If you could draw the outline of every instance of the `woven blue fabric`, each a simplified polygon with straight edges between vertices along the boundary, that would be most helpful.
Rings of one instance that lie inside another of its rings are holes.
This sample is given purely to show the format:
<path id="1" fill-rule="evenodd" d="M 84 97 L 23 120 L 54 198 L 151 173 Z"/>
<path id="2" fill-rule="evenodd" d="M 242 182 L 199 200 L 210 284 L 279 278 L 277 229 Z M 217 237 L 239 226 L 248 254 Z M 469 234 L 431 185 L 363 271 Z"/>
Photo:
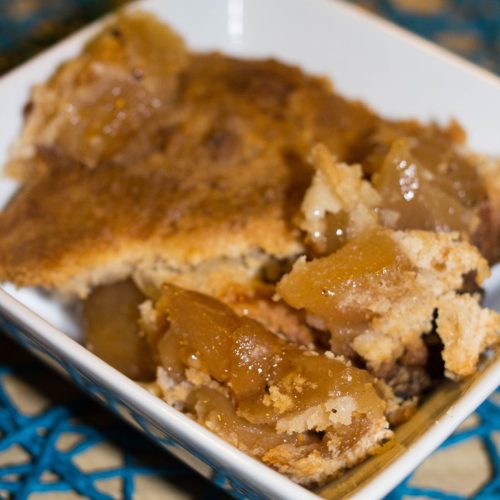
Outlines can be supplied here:
<path id="1" fill-rule="evenodd" d="M 441 45 L 476 63 L 481 65 L 494 72 L 500 73 L 500 0 L 423 0 L 419 1 L 411 0 L 347 0 L 353 3 L 365 6 L 401 26 Z"/>
<path id="2" fill-rule="evenodd" d="M 476 413 L 479 418 L 479 424 L 473 428 L 459 431 L 454 434 L 442 445 L 440 449 L 445 449 L 464 442 L 469 439 L 480 438 L 485 450 L 487 451 L 493 472 L 491 480 L 473 495 L 475 500 L 496 500 L 500 499 L 500 454 L 499 449 L 494 442 L 493 435 L 500 430 L 500 406 L 496 400 L 492 398 L 479 407 Z M 386 500 L 399 500 L 403 497 L 409 499 L 413 497 L 418 498 L 446 499 L 447 500 L 461 500 L 465 497 L 444 492 L 428 488 L 420 488 L 411 486 L 412 474 L 407 479 L 396 488 L 391 494 L 386 497 Z M 497 391 L 497 395 L 500 396 L 500 391 Z"/>
<path id="3" fill-rule="evenodd" d="M 7 464 L 0 466 L 0 498 L 11 496 L 17 499 L 27 499 L 34 492 L 76 492 L 96 500 L 109 500 L 114 498 L 100 491 L 95 482 L 104 479 L 120 478 L 122 482 L 122 498 L 128 500 L 134 498 L 135 478 L 139 476 L 154 475 L 193 485 L 194 489 L 201 493 L 199 497 L 207 500 L 224 497 L 223 493 L 170 455 L 159 450 L 141 434 L 107 414 L 98 406 L 85 398 L 75 390 L 68 388 L 71 395 L 70 401 L 60 405 L 55 399 L 49 408 L 39 414 L 27 415 L 20 411 L 6 389 L 5 377 L 22 377 L 35 383 L 36 378 L 44 377 L 51 384 L 58 384 L 57 376 L 37 362 L 12 366 L 0 365 L 0 455 L 16 445 L 29 454 L 29 461 L 21 464 Z M 74 459 L 92 448 L 111 441 L 123 451 L 124 465 L 120 467 L 106 468 L 87 474 L 75 464 Z M 78 436 L 75 445 L 61 452 L 56 446 L 60 437 L 68 433 Z M 48 471 L 56 475 L 58 479 L 47 482 L 41 479 L 42 474 Z M 91 425 L 88 418 L 98 414 L 99 425 Z M 149 455 L 150 459 L 146 462 L 136 459 L 138 455 Z M 5 345 L 1 337 L 0 345 Z"/>

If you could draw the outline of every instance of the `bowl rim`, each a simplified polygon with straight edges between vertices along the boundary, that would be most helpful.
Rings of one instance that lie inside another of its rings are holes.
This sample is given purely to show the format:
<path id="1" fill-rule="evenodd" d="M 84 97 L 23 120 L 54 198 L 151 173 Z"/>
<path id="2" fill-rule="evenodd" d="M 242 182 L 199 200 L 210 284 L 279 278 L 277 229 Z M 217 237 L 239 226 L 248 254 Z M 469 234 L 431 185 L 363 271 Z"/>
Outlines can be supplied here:
<path id="1" fill-rule="evenodd" d="M 198 449 L 225 470 L 243 478 L 255 490 L 276 498 L 300 499 L 317 498 L 315 494 L 240 451 L 173 408 L 107 364 L 57 328 L 52 325 L 0 287 L 0 313 L 24 329 L 35 338 L 83 371 L 91 374 L 97 382 L 137 408 L 142 408 L 156 422 L 194 449 Z M 500 383 L 500 359 L 498 359 L 482 373 L 475 384 L 454 404 L 443 418 L 416 440 L 413 446 L 355 491 L 351 498 L 371 500 L 387 494 L 431 452 L 441 444 L 453 431 Z M 500 90 L 500 77 L 448 51 L 355 5 L 337 0 L 293 0 L 303 2 L 313 2 L 319 6 L 333 5 L 347 15 L 365 19 L 378 28 L 410 43 L 416 50 L 433 53 Z M 50 64 L 53 71 L 53 58 L 59 60 L 62 51 L 67 59 L 73 54 L 114 15 L 108 14 L 60 41 L 55 45 L 0 77 L 0 94 L 3 85 L 21 79 L 37 65 Z M 127 9 L 147 8 L 162 0 L 140 0 L 129 5 Z"/>

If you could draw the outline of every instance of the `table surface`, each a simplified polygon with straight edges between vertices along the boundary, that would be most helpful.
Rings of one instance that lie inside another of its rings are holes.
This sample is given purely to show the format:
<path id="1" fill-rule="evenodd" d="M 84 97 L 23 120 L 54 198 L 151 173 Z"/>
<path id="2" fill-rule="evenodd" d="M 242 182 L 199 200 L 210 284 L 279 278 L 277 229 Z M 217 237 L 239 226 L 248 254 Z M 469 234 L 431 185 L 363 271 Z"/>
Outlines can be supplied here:
<path id="1" fill-rule="evenodd" d="M 0 334 L 0 498 L 65 499 L 88 497 L 95 499 L 227 498 L 225 494 L 110 414 Z M 387 498 L 500 499 L 500 392 L 496 392 L 450 439 L 394 491 Z M 500 74 L 500 0 L 352 0 L 432 40 Z M 127 0 L 0 0 L 0 74 L 115 6 L 123 4 Z"/>

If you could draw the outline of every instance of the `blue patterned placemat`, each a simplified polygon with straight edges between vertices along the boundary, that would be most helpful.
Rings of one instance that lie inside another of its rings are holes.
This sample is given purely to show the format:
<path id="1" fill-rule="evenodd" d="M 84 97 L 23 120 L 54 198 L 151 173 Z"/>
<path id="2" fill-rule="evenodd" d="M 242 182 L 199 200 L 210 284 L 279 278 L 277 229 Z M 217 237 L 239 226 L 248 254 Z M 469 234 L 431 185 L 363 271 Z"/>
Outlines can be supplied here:
<path id="1" fill-rule="evenodd" d="M 65 498 L 76 498 L 76 494 L 97 500 L 144 498 L 156 498 L 159 491 L 166 498 L 195 498 L 203 500 L 222 499 L 229 497 L 178 460 L 146 439 L 144 435 L 122 422 L 41 363 L 0 333 L 0 498 L 28 499 L 35 494 L 45 494 L 47 499 L 55 498 L 56 494 L 66 493 Z"/>
<path id="2" fill-rule="evenodd" d="M 8 341 L 0 336 L 0 498 L 62 498 L 78 498 L 82 495 L 93 499 L 178 497 L 191 498 L 224 498 L 225 494 L 200 477 L 176 459 L 159 450 L 135 431 L 119 421 Z M 500 0 L 351 0 L 437 42 L 500 74 Z M 115 6 L 123 4 L 126 0 L 0 0 L 0 74 Z M 470 471 L 463 471 L 456 467 L 447 473 L 457 475 L 457 483 L 468 481 L 468 493 L 466 497 L 454 491 L 443 492 L 431 484 L 423 484 L 419 477 L 420 471 L 433 466 L 432 457 L 388 496 L 390 500 L 405 498 L 458 499 L 472 497 L 484 500 L 500 498 L 500 392 L 479 408 L 472 424 L 453 435 L 434 456 L 459 448 L 470 442 L 478 444 L 464 452 L 471 453 Z M 481 474 L 474 474 L 474 465 L 481 465 Z M 96 453 L 104 448 L 106 452 Z"/>
<path id="3" fill-rule="evenodd" d="M 348 0 L 352 3 L 361 5 L 412 31 L 441 45 L 476 63 L 481 65 L 494 72 L 500 73 L 500 0 Z"/>
<path id="4" fill-rule="evenodd" d="M 469 441 L 476 440 L 483 449 L 483 459 L 487 462 L 486 467 L 489 473 L 487 479 L 474 477 L 470 470 L 469 461 L 460 461 L 468 466 L 468 470 L 462 471 L 469 476 L 469 483 L 468 487 L 470 494 L 466 496 L 457 494 L 450 490 L 444 491 L 429 485 L 423 485 L 415 484 L 415 478 L 419 471 L 411 475 L 386 497 L 386 500 L 429 498 L 435 499 L 458 500 L 465 498 L 473 498 L 477 500 L 500 500 L 500 441 L 498 437 L 500 430 L 500 389 L 488 400 L 482 404 L 471 418 L 474 422 L 472 426 L 459 429 L 436 451 L 434 456 L 447 450 L 454 451 L 453 449 Z M 463 472 L 450 470 L 451 475 Z M 426 466 L 425 461 L 420 470 Z"/>

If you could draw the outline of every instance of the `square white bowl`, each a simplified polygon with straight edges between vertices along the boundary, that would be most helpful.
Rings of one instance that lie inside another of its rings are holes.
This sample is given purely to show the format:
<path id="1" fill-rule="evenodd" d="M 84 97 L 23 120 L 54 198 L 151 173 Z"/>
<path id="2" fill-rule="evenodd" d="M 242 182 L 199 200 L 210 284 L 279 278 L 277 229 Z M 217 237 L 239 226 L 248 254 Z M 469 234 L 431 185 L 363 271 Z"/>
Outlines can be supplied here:
<path id="1" fill-rule="evenodd" d="M 431 119 L 443 122 L 455 116 L 469 132 L 469 144 L 479 152 L 500 155 L 500 79 L 353 6 L 332 0 L 144 0 L 130 6 L 152 11 L 176 29 L 194 50 L 217 50 L 243 57 L 276 57 L 286 62 L 297 64 L 309 71 L 331 77 L 338 91 L 349 97 L 360 98 L 385 116 Z M 71 378 L 74 382 L 177 456 L 234 496 L 241 498 L 265 497 L 295 499 L 315 498 L 313 494 L 234 448 L 158 399 L 93 355 L 70 337 L 78 337 L 78 330 L 70 314 L 52 298 L 30 289 L 17 290 L 8 284 L 0 288 L 0 327 L 48 363 Z M 446 384 L 397 435 L 402 444 L 360 466 L 316 493 L 331 498 L 347 495 L 353 498 L 370 499 L 381 497 L 393 488 L 452 432 L 500 383 L 500 362 L 497 355 L 488 361 L 479 374 L 463 384 Z M 77 53 L 105 21 L 98 21 L 0 79 L 0 101 L 2 108 L 0 127 L 0 165 L 5 161 L 9 145 L 21 128 L 22 110 L 33 84 L 44 81 L 64 61 Z M 500 309 L 500 268 L 488 282 L 486 300 L 491 307 Z M 0 182 L 0 206 L 7 201 L 16 188 L 16 183 L 3 178 Z"/>

